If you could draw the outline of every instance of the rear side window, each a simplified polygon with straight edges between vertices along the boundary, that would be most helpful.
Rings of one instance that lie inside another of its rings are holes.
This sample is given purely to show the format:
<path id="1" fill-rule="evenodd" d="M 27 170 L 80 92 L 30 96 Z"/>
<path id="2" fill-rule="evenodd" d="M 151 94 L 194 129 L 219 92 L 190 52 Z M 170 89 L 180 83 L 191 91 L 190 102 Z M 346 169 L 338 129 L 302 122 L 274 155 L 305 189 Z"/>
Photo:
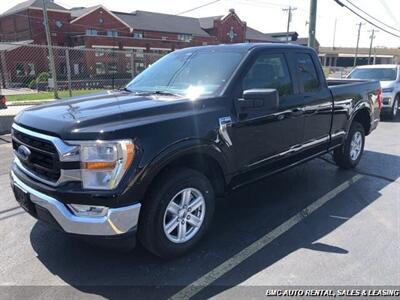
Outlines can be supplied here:
<path id="1" fill-rule="evenodd" d="M 254 89 L 264 89 L 269 88 L 278 90 L 280 96 L 289 95 L 293 94 L 292 83 L 286 63 L 283 55 L 279 54 L 261 54 L 256 60 L 248 72 L 245 76 L 243 80 L 243 90 Z"/>
<path id="2" fill-rule="evenodd" d="M 320 85 L 316 69 L 311 56 L 306 53 L 297 53 L 296 56 L 297 69 L 299 76 L 300 83 L 302 91 L 306 93 L 313 92 L 319 89 L 319 85 Z"/>

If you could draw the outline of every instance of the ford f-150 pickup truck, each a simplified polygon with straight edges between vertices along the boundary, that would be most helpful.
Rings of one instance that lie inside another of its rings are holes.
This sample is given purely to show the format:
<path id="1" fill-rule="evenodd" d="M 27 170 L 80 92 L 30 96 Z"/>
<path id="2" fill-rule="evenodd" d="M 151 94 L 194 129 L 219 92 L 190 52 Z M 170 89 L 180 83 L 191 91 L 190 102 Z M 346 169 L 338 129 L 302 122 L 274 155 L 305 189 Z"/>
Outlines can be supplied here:
<path id="1" fill-rule="evenodd" d="M 159 60 L 132 80 L 124 89 L 108 91 L 29 108 L 18 114 L 12 127 L 12 141 L 14 156 L 10 176 L 15 196 L 20 205 L 33 216 L 68 233 L 84 237 L 114 239 L 113 243 L 139 240 L 148 250 L 164 258 L 172 258 L 186 253 L 204 236 L 211 223 L 216 200 L 241 186 L 332 151 L 335 162 L 342 168 L 354 168 L 361 159 L 365 138 L 378 124 L 381 105 L 381 89 L 378 81 L 356 81 L 336 80 L 327 83 L 317 56 L 313 49 L 294 45 L 245 43 L 239 44 L 197 47 L 174 51 Z"/>

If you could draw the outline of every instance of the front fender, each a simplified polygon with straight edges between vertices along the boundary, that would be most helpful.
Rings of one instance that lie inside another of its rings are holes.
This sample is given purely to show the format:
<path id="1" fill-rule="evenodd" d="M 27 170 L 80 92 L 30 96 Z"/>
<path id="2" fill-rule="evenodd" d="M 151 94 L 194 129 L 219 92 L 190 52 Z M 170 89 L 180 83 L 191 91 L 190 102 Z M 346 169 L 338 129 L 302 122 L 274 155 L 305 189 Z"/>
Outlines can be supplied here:
<path id="1" fill-rule="evenodd" d="M 197 139 L 187 139 L 189 140 L 184 140 L 171 145 L 158 154 L 148 163 L 143 165 L 134 180 L 129 183 L 129 188 L 134 188 L 137 195 L 142 200 L 149 186 L 160 172 L 169 164 L 186 155 L 195 154 L 208 156 L 216 161 L 224 174 L 226 180 L 231 172 L 225 156 L 221 149 L 215 144 L 205 140 Z"/>

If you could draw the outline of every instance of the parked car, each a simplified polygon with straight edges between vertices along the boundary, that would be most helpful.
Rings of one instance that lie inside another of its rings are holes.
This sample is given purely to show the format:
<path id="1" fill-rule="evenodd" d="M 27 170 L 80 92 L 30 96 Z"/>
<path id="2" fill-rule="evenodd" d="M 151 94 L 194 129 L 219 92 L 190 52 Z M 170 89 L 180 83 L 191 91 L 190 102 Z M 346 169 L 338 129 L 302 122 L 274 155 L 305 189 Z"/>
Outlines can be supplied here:
<path id="1" fill-rule="evenodd" d="M 7 109 L 7 100 L 5 96 L 0 94 L 0 109 Z"/>
<path id="2" fill-rule="evenodd" d="M 365 79 L 379 80 L 381 84 L 383 94 L 382 105 L 383 103 L 382 112 L 383 116 L 386 116 L 393 120 L 397 115 L 399 107 L 400 95 L 400 74 L 399 70 L 400 66 L 392 64 L 384 65 L 371 65 L 361 66 L 354 68 L 352 72 L 346 77 L 349 79 L 360 79 L 367 80 Z"/>
<path id="3" fill-rule="evenodd" d="M 135 240 L 136 235 L 146 248 L 160 257 L 171 258 L 184 254 L 195 246 L 211 225 L 216 200 L 227 192 L 276 172 L 284 170 L 331 151 L 337 165 L 342 168 L 355 168 L 363 153 L 365 138 L 378 124 L 381 105 L 381 91 L 378 81 L 356 81 L 337 80 L 327 83 L 316 53 L 313 49 L 301 46 L 278 44 L 245 44 L 196 47 L 175 51 L 159 60 L 131 81 L 123 90 L 107 91 L 29 108 L 17 115 L 11 131 L 15 156 L 11 170 L 11 181 L 17 202 L 33 216 L 56 227 L 65 232 L 85 236 Z"/>

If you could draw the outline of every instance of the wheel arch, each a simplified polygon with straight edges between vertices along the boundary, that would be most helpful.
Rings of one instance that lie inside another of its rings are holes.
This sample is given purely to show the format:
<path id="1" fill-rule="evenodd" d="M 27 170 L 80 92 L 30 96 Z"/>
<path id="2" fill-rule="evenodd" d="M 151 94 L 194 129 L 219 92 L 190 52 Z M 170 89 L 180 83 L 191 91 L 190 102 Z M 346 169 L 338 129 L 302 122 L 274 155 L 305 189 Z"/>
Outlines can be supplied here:
<path id="1" fill-rule="evenodd" d="M 371 112 L 369 108 L 365 106 L 361 107 L 354 112 L 351 122 L 350 121 L 348 130 L 349 131 L 351 124 L 355 121 L 359 123 L 363 126 L 365 134 L 366 135 L 368 135 L 370 133 L 371 125 Z"/>
<path id="2" fill-rule="evenodd" d="M 139 181 L 141 182 L 143 199 L 159 177 L 165 172 L 177 167 L 186 167 L 194 169 L 204 174 L 210 181 L 217 196 L 221 196 L 224 194 L 229 178 L 228 173 L 229 175 L 228 165 L 222 151 L 215 145 L 191 140 L 193 141 L 187 141 L 173 145 L 158 155 L 142 170 Z"/>

